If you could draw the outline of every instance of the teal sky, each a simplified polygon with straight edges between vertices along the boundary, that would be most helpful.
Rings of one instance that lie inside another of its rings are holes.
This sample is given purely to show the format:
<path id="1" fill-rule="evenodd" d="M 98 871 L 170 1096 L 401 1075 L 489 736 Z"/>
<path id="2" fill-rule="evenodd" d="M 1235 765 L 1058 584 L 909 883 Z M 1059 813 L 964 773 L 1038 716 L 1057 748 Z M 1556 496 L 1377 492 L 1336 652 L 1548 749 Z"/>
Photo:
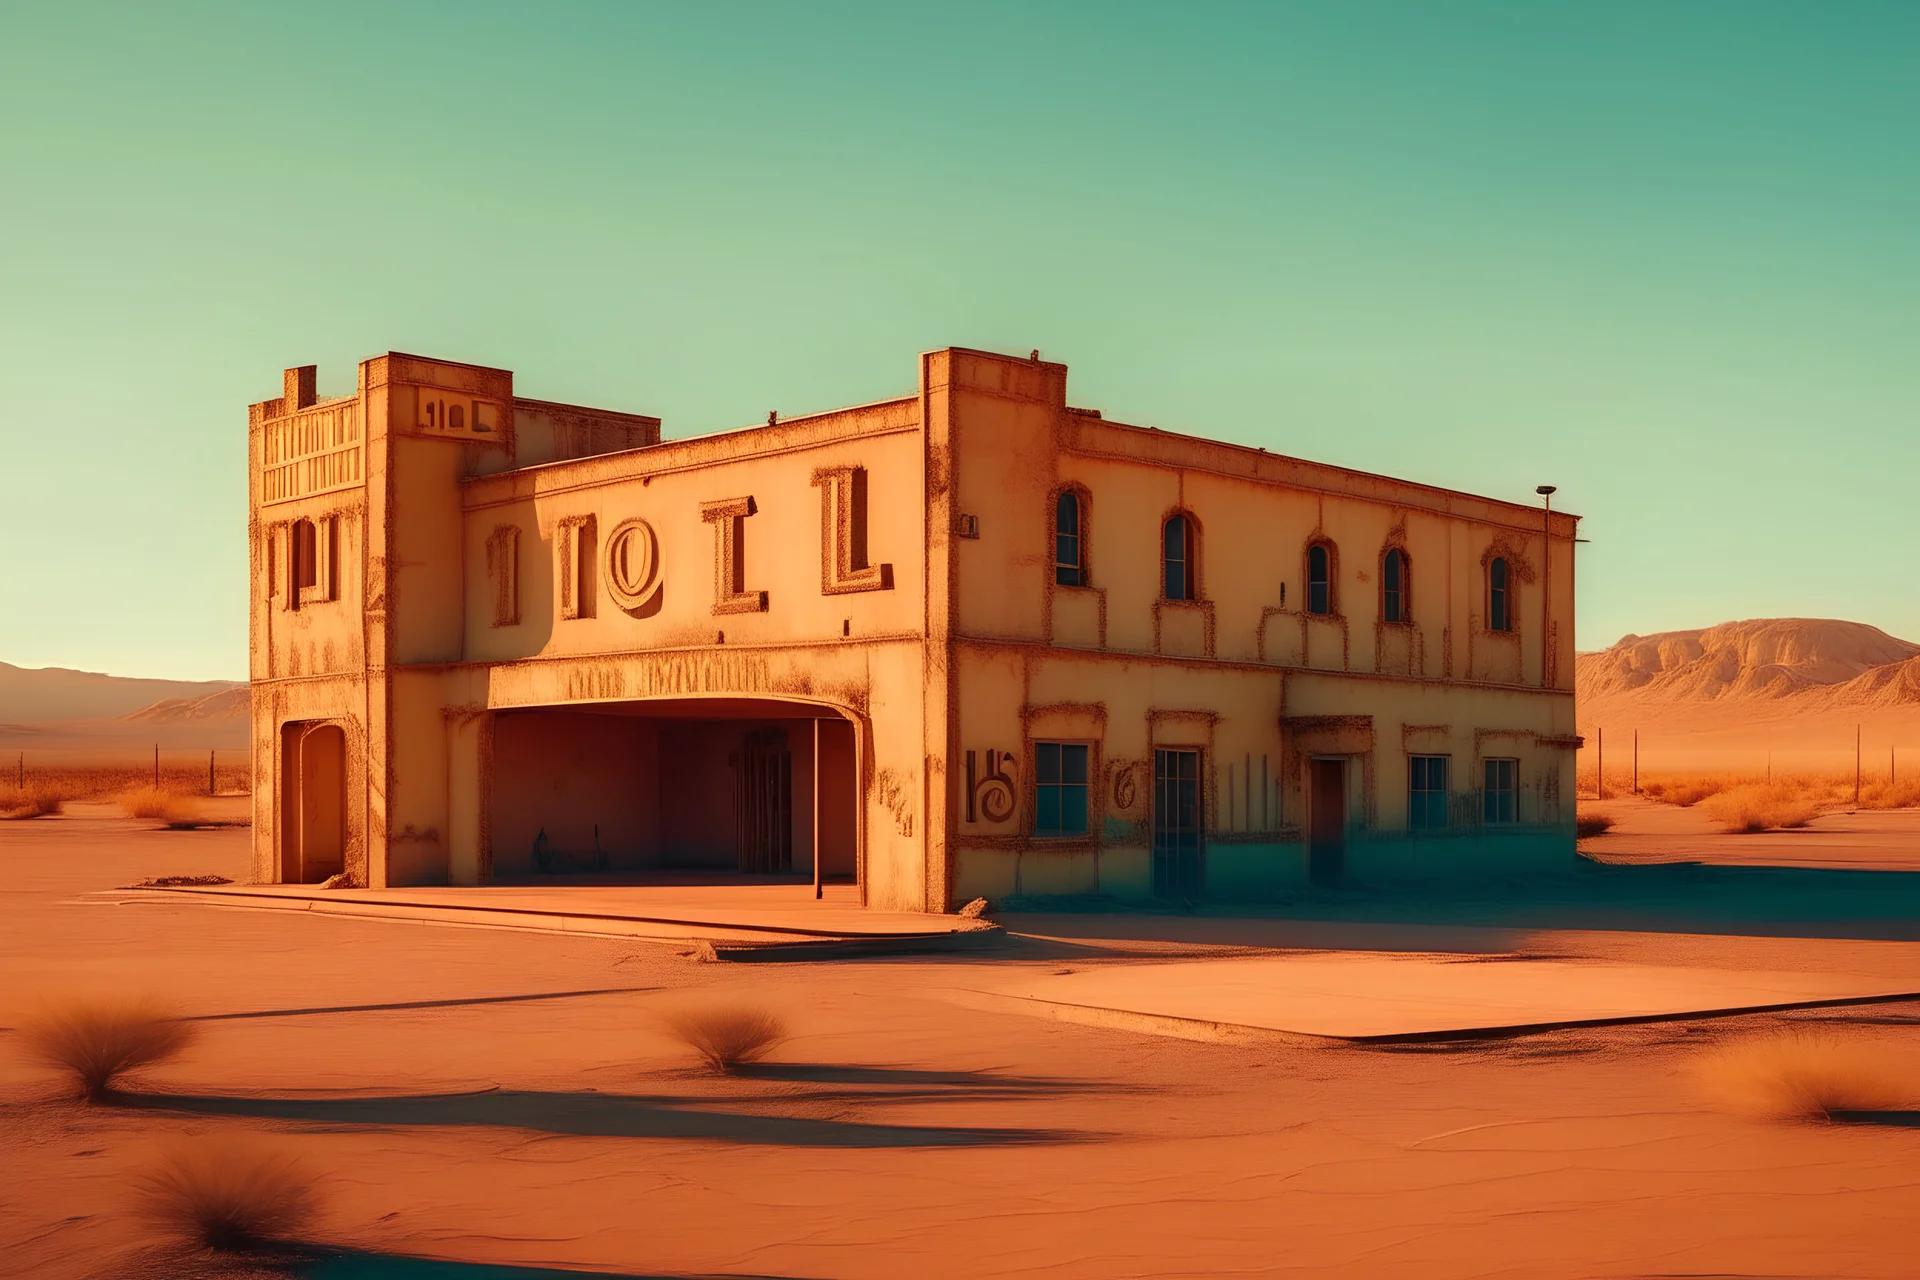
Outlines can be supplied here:
<path id="1" fill-rule="evenodd" d="M 246 674 L 245 403 L 275 395 L 282 366 L 318 362 L 323 395 L 350 390 L 355 360 L 393 348 L 510 368 L 522 394 L 661 414 L 674 437 L 908 392 L 918 350 L 953 344 L 1044 354 L 1071 364 L 1070 399 L 1117 417 L 1521 501 L 1546 481 L 1583 517 L 1578 643 L 1754 616 L 1845 616 L 1920 640 L 1912 557 L 1920 531 L 1920 3 L 1330 2 L 1317 4 L 5 5 L 0 28 L 0 660 L 181 678 Z"/>

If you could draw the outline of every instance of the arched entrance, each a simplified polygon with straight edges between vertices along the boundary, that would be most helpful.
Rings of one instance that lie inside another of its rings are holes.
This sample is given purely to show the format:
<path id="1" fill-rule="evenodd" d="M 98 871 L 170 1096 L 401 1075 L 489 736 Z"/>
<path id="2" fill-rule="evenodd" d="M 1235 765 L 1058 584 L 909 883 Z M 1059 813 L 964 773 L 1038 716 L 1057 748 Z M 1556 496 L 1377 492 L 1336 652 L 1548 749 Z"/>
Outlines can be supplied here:
<path id="1" fill-rule="evenodd" d="M 488 827 L 491 868 L 496 882 L 598 874 L 613 881 L 663 878 L 721 883 L 744 879 L 855 885 L 858 877 L 859 766 L 856 725 L 832 706 L 765 698 L 695 697 L 515 708 L 496 711 L 491 734 Z"/>
<path id="2" fill-rule="evenodd" d="M 344 871 L 347 823 L 346 788 L 347 757 L 346 734 L 339 724 L 324 722 L 294 722 L 282 727 L 282 806 L 280 878 L 285 883 L 318 883 Z"/>

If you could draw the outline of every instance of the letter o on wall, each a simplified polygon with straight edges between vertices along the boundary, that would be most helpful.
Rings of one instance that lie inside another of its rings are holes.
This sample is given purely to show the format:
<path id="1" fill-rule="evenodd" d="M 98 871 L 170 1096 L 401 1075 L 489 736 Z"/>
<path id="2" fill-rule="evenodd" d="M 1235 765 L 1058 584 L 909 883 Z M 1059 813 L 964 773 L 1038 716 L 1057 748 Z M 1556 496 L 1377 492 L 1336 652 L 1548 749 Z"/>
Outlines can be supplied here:
<path id="1" fill-rule="evenodd" d="M 604 577 L 610 594 L 623 610 L 636 611 L 646 609 L 660 593 L 660 568 L 657 539 L 651 526 L 643 519 L 635 518 L 620 522 L 606 539 L 604 557 Z"/>

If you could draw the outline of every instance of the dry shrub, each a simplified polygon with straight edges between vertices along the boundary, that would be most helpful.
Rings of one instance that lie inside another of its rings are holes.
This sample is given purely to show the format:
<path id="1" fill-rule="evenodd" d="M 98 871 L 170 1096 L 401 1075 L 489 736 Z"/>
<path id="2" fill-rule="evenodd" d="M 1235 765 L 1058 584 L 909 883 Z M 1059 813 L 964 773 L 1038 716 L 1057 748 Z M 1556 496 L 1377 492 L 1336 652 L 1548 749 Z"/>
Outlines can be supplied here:
<path id="1" fill-rule="evenodd" d="M 59 789 L 43 783 L 31 783 L 23 787 L 10 783 L 0 785 L 0 820 L 22 820 L 61 813 L 64 802 L 68 797 Z"/>
<path id="2" fill-rule="evenodd" d="M 233 1254 L 278 1252 L 310 1239 L 320 1208 L 315 1177 L 293 1156 L 229 1137 L 173 1147 L 136 1182 L 140 1218 L 167 1241 L 207 1252 Z"/>
<path id="3" fill-rule="evenodd" d="M 716 1071 L 727 1072 L 760 1059 L 788 1038 L 790 1033 L 783 1019 L 770 1011 L 746 1006 L 712 1006 L 677 1010 L 664 1017 L 669 1032 L 700 1055 Z"/>
<path id="4" fill-rule="evenodd" d="M 1697 1065 L 1701 1082 L 1720 1105 L 1737 1112 L 1767 1119 L 1825 1119 L 1837 1113 L 1890 1111 L 1912 1099 L 1913 1091 L 1885 1055 L 1874 1048 L 1821 1029 L 1792 1029 L 1730 1042 L 1712 1049 Z"/>
<path id="5" fill-rule="evenodd" d="M 1759 786 L 1767 786 L 1782 794 L 1791 793 L 1816 809 L 1882 809 L 1920 806 L 1920 776 L 1895 780 L 1883 775 L 1861 779 L 1856 798 L 1856 776 L 1850 768 L 1841 772 L 1775 772 L 1771 776 L 1723 774 L 1669 774 L 1642 776 L 1640 790 L 1646 797 L 1681 806 L 1690 806 L 1727 793 Z"/>
<path id="6" fill-rule="evenodd" d="M 19 1030 L 30 1057 L 69 1076 L 78 1096 L 94 1102 L 109 1101 L 117 1094 L 116 1082 L 127 1073 L 157 1064 L 178 1055 L 194 1040 L 197 1028 L 183 1021 L 151 999 L 105 995 L 101 997 L 71 997 L 41 1009 L 24 1018 Z"/>
<path id="7" fill-rule="evenodd" d="M 1702 811 L 1727 833 L 1742 833 L 1806 826 L 1820 812 L 1819 805 L 1804 792 L 1789 785 L 1777 784 L 1761 784 L 1735 788 L 1710 797 L 1701 804 Z"/>
<path id="8" fill-rule="evenodd" d="M 1745 784 L 1746 780 L 1730 774 L 1672 774 L 1656 777 L 1644 777 L 1639 785 L 1641 793 L 1653 799 L 1682 807 L 1690 807 L 1704 800 Z"/>
<path id="9" fill-rule="evenodd" d="M 156 820 L 171 829 L 186 829 L 206 824 L 209 820 L 200 801 L 195 797 L 170 790 L 147 787 L 128 791 L 117 797 L 116 802 L 128 818 Z"/>
<path id="10" fill-rule="evenodd" d="M 1904 780 L 1884 780 L 1868 782 L 1862 787 L 1859 807 L 1865 809 L 1883 809 L 1920 807 L 1920 778 Z"/>
<path id="11" fill-rule="evenodd" d="M 1604 834 L 1615 825 L 1615 819 L 1603 812 L 1593 811 L 1578 814 L 1576 821 L 1576 835 L 1580 840 Z"/>

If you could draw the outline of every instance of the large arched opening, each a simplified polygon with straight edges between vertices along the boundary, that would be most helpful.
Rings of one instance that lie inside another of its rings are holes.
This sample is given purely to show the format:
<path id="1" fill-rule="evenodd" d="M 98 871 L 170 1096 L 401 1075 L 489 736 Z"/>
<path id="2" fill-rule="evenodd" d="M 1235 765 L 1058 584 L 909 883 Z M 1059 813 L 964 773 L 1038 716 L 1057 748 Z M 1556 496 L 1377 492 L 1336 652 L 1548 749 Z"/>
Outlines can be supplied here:
<path id="1" fill-rule="evenodd" d="M 495 711 L 490 750 L 488 836 L 492 880 L 502 884 L 584 876 L 614 882 L 664 879 L 720 883 L 751 880 L 857 885 L 860 869 L 861 752 L 857 724 L 829 705 L 764 698 L 694 697 L 514 708 Z"/>

